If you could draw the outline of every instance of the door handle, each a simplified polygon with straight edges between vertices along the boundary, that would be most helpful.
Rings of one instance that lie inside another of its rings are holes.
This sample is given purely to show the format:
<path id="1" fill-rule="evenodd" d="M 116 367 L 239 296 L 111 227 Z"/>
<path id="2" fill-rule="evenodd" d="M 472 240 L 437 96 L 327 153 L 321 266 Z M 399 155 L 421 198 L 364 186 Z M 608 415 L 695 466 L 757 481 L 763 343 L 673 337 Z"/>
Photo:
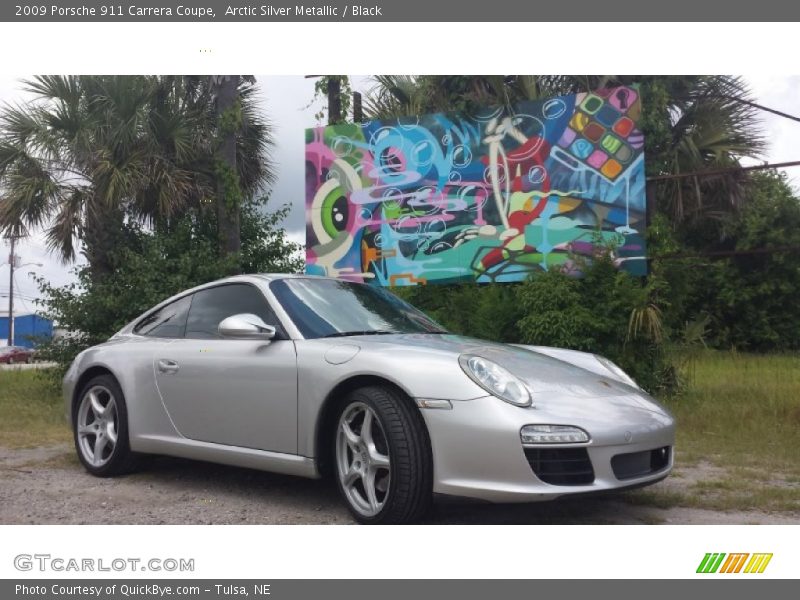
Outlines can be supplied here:
<path id="1" fill-rule="evenodd" d="M 173 360 L 169 359 L 160 359 L 157 363 L 157 367 L 160 373 L 175 373 L 180 369 L 178 363 Z"/>

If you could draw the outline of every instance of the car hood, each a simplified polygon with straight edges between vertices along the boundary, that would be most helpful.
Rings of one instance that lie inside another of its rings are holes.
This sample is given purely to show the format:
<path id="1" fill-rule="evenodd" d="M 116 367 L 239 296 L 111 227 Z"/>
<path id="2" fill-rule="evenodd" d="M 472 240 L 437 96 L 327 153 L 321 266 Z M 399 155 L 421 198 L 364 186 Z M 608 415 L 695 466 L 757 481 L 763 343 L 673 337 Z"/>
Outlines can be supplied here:
<path id="1" fill-rule="evenodd" d="M 371 347 L 392 352 L 412 351 L 416 348 L 451 353 L 456 357 L 461 354 L 472 354 L 492 360 L 524 381 L 533 393 L 534 403 L 549 402 L 548 398 L 562 398 L 564 403 L 572 399 L 583 402 L 592 398 L 604 398 L 614 404 L 660 412 L 664 409 L 643 391 L 614 378 L 611 374 L 607 376 L 533 349 L 451 334 L 391 334 L 375 336 L 355 336 L 350 339 L 366 350 Z"/>

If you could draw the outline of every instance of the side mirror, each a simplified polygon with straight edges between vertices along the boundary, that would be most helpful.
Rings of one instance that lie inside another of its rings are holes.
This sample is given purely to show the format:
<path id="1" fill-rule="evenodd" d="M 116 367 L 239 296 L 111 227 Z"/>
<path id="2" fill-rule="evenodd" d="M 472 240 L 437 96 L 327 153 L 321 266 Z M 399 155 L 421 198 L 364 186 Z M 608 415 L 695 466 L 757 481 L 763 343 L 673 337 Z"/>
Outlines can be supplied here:
<path id="1" fill-rule="evenodd" d="M 261 318 L 256 315 L 248 313 L 244 313 L 231 316 L 221 321 L 218 327 L 219 333 L 222 337 L 236 339 L 257 339 L 268 340 L 274 338 L 276 331 L 274 327 L 265 323 Z"/>

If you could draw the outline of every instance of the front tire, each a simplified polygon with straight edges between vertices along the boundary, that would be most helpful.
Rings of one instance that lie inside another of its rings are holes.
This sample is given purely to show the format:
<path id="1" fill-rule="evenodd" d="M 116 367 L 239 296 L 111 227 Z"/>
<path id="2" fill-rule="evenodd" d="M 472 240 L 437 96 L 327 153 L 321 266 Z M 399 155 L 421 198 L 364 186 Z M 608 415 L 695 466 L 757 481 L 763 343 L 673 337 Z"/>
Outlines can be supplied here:
<path id="1" fill-rule="evenodd" d="M 353 516 L 362 524 L 386 524 L 414 522 L 423 517 L 430 507 L 432 499 L 432 458 L 426 428 L 421 416 L 401 393 L 389 387 L 373 386 L 355 390 L 346 397 L 334 422 L 336 429 L 333 438 L 334 471 L 338 489 Z"/>
<path id="2" fill-rule="evenodd" d="M 74 405 L 72 418 L 75 447 L 80 461 L 90 474 L 100 477 L 109 477 L 130 472 L 139 465 L 139 455 L 130 450 L 128 431 L 127 408 L 122 390 L 115 378 L 108 374 L 93 377 L 83 388 Z"/>

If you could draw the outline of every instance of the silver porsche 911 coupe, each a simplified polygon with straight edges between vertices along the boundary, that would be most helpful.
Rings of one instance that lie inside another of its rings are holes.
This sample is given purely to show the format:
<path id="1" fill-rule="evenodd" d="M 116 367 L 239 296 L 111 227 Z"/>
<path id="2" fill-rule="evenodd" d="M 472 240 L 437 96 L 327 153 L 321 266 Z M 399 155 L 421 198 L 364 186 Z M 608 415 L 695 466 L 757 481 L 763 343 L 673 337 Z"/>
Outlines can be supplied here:
<path id="1" fill-rule="evenodd" d="M 132 470 L 143 454 L 170 455 L 308 477 L 333 476 L 350 511 L 361 523 L 406 523 L 421 518 L 437 494 L 495 502 L 524 502 L 652 484 L 666 477 L 672 468 L 675 427 L 672 416 L 611 361 L 591 354 L 549 347 L 506 345 L 450 334 L 427 316 L 382 288 L 312 276 L 250 275 L 225 279 L 182 292 L 151 309 L 102 344 L 85 350 L 75 360 L 64 378 L 64 396 L 79 458 L 90 474 L 107 477 Z"/>

